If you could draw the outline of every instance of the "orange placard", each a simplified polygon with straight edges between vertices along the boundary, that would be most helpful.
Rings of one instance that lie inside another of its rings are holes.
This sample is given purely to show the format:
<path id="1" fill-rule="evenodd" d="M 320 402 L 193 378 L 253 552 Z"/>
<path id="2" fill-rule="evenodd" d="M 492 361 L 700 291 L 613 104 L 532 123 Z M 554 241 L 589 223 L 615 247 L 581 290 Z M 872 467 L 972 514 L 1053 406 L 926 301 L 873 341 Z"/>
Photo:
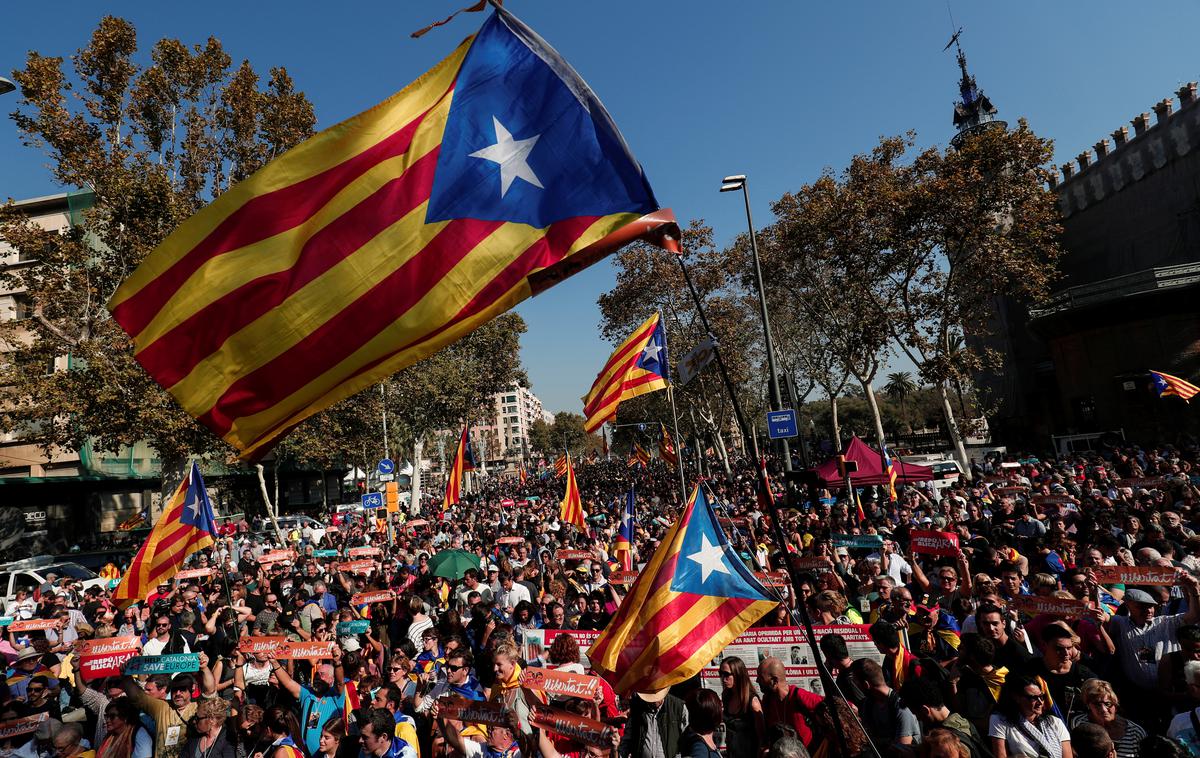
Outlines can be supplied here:
<path id="1" fill-rule="evenodd" d="M 415 519 L 407 522 L 405 526 L 412 528 L 427 526 L 429 524 L 428 520 L 424 519 Z"/>
<path id="2" fill-rule="evenodd" d="M 522 670 L 520 677 L 520 685 L 529 689 L 542 691 L 552 695 L 580 698 L 591 700 L 600 686 L 599 677 L 578 674 L 539 667 L 529 667 Z"/>
<path id="3" fill-rule="evenodd" d="M 15 621 L 8 627 L 12 632 L 35 631 L 42 631 L 51 629 L 55 629 L 58 623 L 56 619 L 30 619 L 28 620 L 19 620 Z"/>
<path id="4" fill-rule="evenodd" d="M 578 560 L 590 560 L 596 557 L 591 551 L 574 549 L 560 549 L 556 551 L 556 558 L 561 561 Z"/>
<path id="5" fill-rule="evenodd" d="M 205 577 L 212 575 L 215 570 L 211 567 L 199 568 L 184 570 L 177 573 L 175 578 L 182 580 L 189 579 L 193 579 Z"/>
<path id="6" fill-rule="evenodd" d="M 831 560 L 825 557 L 809 557 L 805 558 L 797 557 L 792 557 L 791 562 L 794 568 L 799 571 L 831 571 L 833 567 Z"/>
<path id="7" fill-rule="evenodd" d="M 1088 609 L 1088 605 L 1084 601 L 1072 599 L 1049 597 L 1027 596 L 1019 596 L 1009 601 L 1008 605 L 1012 608 L 1030 615 L 1051 614 L 1068 616 L 1076 619 Z"/>
<path id="8" fill-rule="evenodd" d="M 638 575 L 638 571 L 629 571 L 619 570 L 610 572 L 608 579 L 608 583 L 616 585 L 630 585 L 635 581 Z"/>
<path id="9" fill-rule="evenodd" d="M 369 573 L 375 569 L 375 561 L 370 559 L 359 560 L 344 562 L 337 564 L 337 570 L 353 573 Z"/>
<path id="10" fill-rule="evenodd" d="M 326 641 L 286 641 L 277 646 L 273 656 L 280 659 L 316 659 L 331 658 L 334 644 L 333 640 Z"/>
<path id="11" fill-rule="evenodd" d="M 348 554 L 349 558 L 360 558 L 380 555 L 381 550 L 378 547 L 370 546 L 362 546 L 349 549 Z"/>
<path id="12" fill-rule="evenodd" d="M 261 654 L 274 655 L 279 647 L 286 641 L 286 638 L 281 636 L 243 636 L 239 642 L 239 651 L 245 654 Z"/>
<path id="13" fill-rule="evenodd" d="M 504 536 L 497 539 L 497 544 L 502 545 L 518 545 L 525 544 L 526 540 L 525 538 L 516 536 Z"/>
<path id="14" fill-rule="evenodd" d="M 293 561 L 295 556 L 292 550 L 275 550 L 263 554 L 257 559 L 259 563 L 266 564 Z"/>
<path id="15" fill-rule="evenodd" d="M 511 727 L 515 719 L 514 712 L 506 708 L 501 704 L 492 702 L 457 700 L 450 698 L 442 698 L 438 700 L 439 712 L 439 717 L 454 720 L 470 723 L 479 723 Z"/>
<path id="16" fill-rule="evenodd" d="M 786 571 L 773 571 L 771 572 L 754 572 L 756 577 L 764 586 L 773 587 L 786 587 L 790 584 L 788 575 Z"/>
<path id="17" fill-rule="evenodd" d="M 81 656 L 117 653 L 138 649 L 140 645 L 140 637 L 135 635 L 87 640 L 81 639 L 77 641 L 75 650 L 77 654 Z"/>
<path id="18" fill-rule="evenodd" d="M 548 730 L 596 747 L 612 747 L 614 738 L 614 728 L 602 722 L 537 703 L 531 711 L 530 723 L 537 727 Z"/>
<path id="19" fill-rule="evenodd" d="M 366 605 L 379 602 L 388 602 L 395 599 L 395 593 L 391 590 L 381 590 L 368 592 L 358 593 L 352 596 L 351 601 L 351 605 Z"/>
<path id="20" fill-rule="evenodd" d="M 35 715 L 20 718 L 8 721 L 0 722 L 0 740 L 6 740 L 13 737 L 36 732 L 39 728 L 49 717 L 48 713 L 40 713 Z"/>
<path id="21" fill-rule="evenodd" d="M 1151 585 L 1170 586 L 1175 585 L 1177 570 L 1173 567 L 1121 566 L 1100 566 L 1089 569 L 1094 573 L 1097 582 L 1101 584 Z"/>

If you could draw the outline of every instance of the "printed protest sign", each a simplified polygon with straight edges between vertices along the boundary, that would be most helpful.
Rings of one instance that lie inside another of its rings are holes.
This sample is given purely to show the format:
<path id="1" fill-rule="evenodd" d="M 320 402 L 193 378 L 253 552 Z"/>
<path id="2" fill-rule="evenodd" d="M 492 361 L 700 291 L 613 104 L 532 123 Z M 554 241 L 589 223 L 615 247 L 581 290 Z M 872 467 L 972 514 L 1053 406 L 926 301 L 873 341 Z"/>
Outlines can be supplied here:
<path id="1" fill-rule="evenodd" d="M 381 590 L 368 592 L 358 593 L 352 596 L 351 600 L 351 604 L 355 606 L 362 605 L 366 605 L 379 602 L 388 602 L 395 599 L 395 593 L 391 590 Z"/>
<path id="2" fill-rule="evenodd" d="M 553 669 L 529 667 L 522 670 L 519 683 L 528 689 L 542 691 L 551 695 L 580 698 L 591 700 L 600 686 L 599 677 L 571 673 Z"/>
<path id="3" fill-rule="evenodd" d="M 332 650 L 335 643 L 332 639 L 327 641 L 290 641 L 284 642 L 275 649 L 274 657 L 281 660 L 296 659 L 319 659 L 332 657 Z"/>
<path id="4" fill-rule="evenodd" d="M 370 630 L 370 621 L 365 619 L 341 622 L 337 623 L 336 632 L 339 637 L 344 636 L 349 636 L 366 633 Z"/>
<path id="5" fill-rule="evenodd" d="M 0 740 L 6 740 L 18 736 L 36 732 L 43 722 L 47 720 L 49 716 L 47 713 L 40 713 L 35 715 L 8 721 L 0 722 Z"/>
<path id="6" fill-rule="evenodd" d="M 351 559 L 370 557 L 379 555 L 381 551 L 378 547 L 370 546 L 360 546 L 356 547 L 350 548 L 348 552 L 348 557 L 353 558 Z"/>
<path id="7" fill-rule="evenodd" d="M 497 544 L 502 545 L 520 545 L 526 542 L 525 538 L 516 536 L 504 536 L 497 539 Z"/>
<path id="8" fill-rule="evenodd" d="M 136 635 L 127 636 L 95 639 L 89 640 L 81 639 L 76 642 L 76 651 L 80 656 L 107 654 L 139 649 L 140 637 Z"/>
<path id="9" fill-rule="evenodd" d="M 1171 586 L 1176 584 L 1176 569 L 1172 567 L 1127 566 L 1099 566 L 1091 568 L 1098 583 L 1103 584 L 1150 585 Z"/>
<path id="10" fill-rule="evenodd" d="M 57 628 L 57 619 L 30 619 L 28 620 L 18 620 L 13 622 L 9 627 L 12 632 L 41 631 Z"/>
<path id="11" fill-rule="evenodd" d="M 796 556 L 791 556 L 791 562 L 794 568 L 799 571 L 817 571 L 815 572 L 830 571 L 834 568 L 830 559 L 825 557 L 810 557 L 804 558 Z"/>
<path id="12" fill-rule="evenodd" d="M 375 561 L 370 559 L 364 559 L 337 563 L 335 568 L 339 571 L 351 573 L 369 573 L 375 570 Z"/>
<path id="13" fill-rule="evenodd" d="M 1088 608 L 1086 603 L 1079 600 L 1063 598 L 1030 596 L 1019 596 L 1012 599 L 1008 604 L 1011 608 L 1030 615 L 1051 614 L 1067 616 L 1071 618 L 1079 618 Z"/>
<path id="14" fill-rule="evenodd" d="M 258 563 L 267 564 L 285 562 L 291 562 L 294 558 L 294 553 L 290 550 L 277 550 L 267 552 L 259 556 Z"/>
<path id="15" fill-rule="evenodd" d="M 773 571 L 771 572 L 754 572 L 756 577 L 764 586 L 771 587 L 787 587 L 789 584 L 789 578 L 786 571 Z"/>
<path id="16" fill-rule="evenodd" d="M 835 547 L 843 547 L 859 549 L 878 549 L 883 547 L 883 537 L 880 535 L 867 535 L 833 534 L 832 541 Z"/>
<path id="17" fill-rule="evenodd" d="M 605 723 L 537 703 L 531 711 L 530 722 L 533 726 L 554 732 L 586 744 L 598 747 L 611 747 L 613 743 L 614 728 Z"/>
<path id="18" fill-rule="evenodd" d="M 338 551 L 334 549 L 319 549 L 313 551 L 313 558 L 333 558 L 338 556 Z"/>
<path id="19" fill-rule="evenodd" d="M 199 654 L 193 653 L 180 653 L 151 656 L 136 656 L 131 658 L 125 663 L 124 672 L 129 675 L 149 675 L 165 673 L 199 672 Z"/>
<path id="20" fill-rule="evenodd" d="M 273 655 L 280 644 L 286 641 L 286 638 L 282 636 L 244 636 L 240 639 L 238 647 L 240 652 L 249 655 L 260 654 Z"/>
<path id="21" fill-rule="evenodd" d="M 439 717 L 471 723 L 479 723 L 492 725 L 511 726 L 514 720 L 514 713 L 499 703 L 476 701 L 456 701 L 449 698 L 443 698 L 438 701 L 439 709 Z"/>
<path id="22" fill-rule="evenodd" d="M 920 530 L 910 532 L 910 544 L 912 552 L 947 557 L 957 556 L 959 551 L 959 542 L 957 533 L 949 532 Z"/>
<path id="23" fill-rule="evenodd" d="M 175 577 L 180 580 L 195 579 L 211 576 L 215 571 L 211 566 L 204 568 L 197 568 L 179 571 Z"/>
<path id="24" fill-rule="evenodd" d="M 610 573 L 608 577 L 608 583 L 621 586 L 626 585 L 631 585 L 636 579 L 638 575 L 638 571 L 631 571 L 617 570 Z"/>
<path id="25" fill-rule="evenodd" d="M 414 528 L 427 526 L 429 524 L 428 520 L 424 519 L 414 519 L 406 523 L 406 527 Z"/>
<path id="26" fill-rule="evenodd" d="M 137 655 L 138 651 L 134 649 L 125 649 L 120 651 L 94 654 L 81 654 L 77 664 L 79 673 L 85 682 L 115 676 L 119 676 L 123 673 L 126 662 Z"/>
<path id="27" fill-rule="evenodd" d="M 594 559 L 595 555 L 591 551 L 572 549 L 558 549 L 555 555 L 557 559 L 561 561 L 580 560 L 587 560 Z"/>

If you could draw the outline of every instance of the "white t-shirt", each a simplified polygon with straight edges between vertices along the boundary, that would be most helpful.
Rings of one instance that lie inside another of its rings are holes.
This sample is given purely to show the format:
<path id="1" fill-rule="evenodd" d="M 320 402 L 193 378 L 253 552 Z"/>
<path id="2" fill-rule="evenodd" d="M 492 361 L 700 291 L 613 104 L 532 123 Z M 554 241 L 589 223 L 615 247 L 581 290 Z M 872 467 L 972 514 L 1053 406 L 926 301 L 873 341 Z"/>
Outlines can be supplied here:
<path id="1" fill-rule="evenodd" d="M 999 713 L 993 713 L 989 723 L 988 736 L 1005 740 L 1007 754 L 1012 758 L 1023 756 L 1034 758 L 1048 753 L 1051 758 L 1062 758 L 1062 743 L 1071 739 L 1064 723 L 1056 716 L 1050 715 L 1044 716 L 1035 723 L 1025 722 L 1020 725 L 1015 725 Z"/>
<path id="2" fill-rule="evenodd" d="M 142 654 L 147 656 L 163 654 L 166 646 L 170 641 L 170 637 L 165 641 L 161 641 L 156 638 L 152 638 L 144 643 Z M 186 640 L 181 640 L 183 648 L 180 652 L 187 653 L 191 652 L 190 648 Z"/>

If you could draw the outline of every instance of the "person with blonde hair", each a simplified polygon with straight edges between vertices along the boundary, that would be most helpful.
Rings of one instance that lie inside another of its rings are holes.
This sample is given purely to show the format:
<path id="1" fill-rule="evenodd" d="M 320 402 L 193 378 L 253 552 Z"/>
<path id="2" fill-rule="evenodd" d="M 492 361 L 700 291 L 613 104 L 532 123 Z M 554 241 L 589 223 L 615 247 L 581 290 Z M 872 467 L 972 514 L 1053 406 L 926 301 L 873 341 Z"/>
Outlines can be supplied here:
<path id="1" fill-rule="evenodd" d="M 970 758 L 971 754 L 969 750 L 954 732 L 944 728 L 935 728 L 928 733 L 921 742 L 917 751 L 918 758 Z"/>
<path id="2" fill-rule="evenodd" d="M 236 745 L 226 729 L 226 723 L 229 716 L 229 702 L 221 698 L 205 698 L 198 703 L 193 721 L 193 726 L 197 734 L 187 740 L 181 753 L 184 758 L 199 756 L 206 758 L 236 758 Z"/>
<path id="3" fill-rule="evenodd" d="M 1144 728 L 1122 716 L 1118 713 L 1120 701 L 1111 684 L 1103 679 L 1091 678 L 1084 682 L 1080 691 L 1083 710 L 1075 714 L 1070 723 L 1072 729 L 1084 723 L 1092 723 L 1105 729 L 1114 744 L 1118 758 L 1134 758 L 1138 753 L 1139 744 L 1148 735 Z"/>

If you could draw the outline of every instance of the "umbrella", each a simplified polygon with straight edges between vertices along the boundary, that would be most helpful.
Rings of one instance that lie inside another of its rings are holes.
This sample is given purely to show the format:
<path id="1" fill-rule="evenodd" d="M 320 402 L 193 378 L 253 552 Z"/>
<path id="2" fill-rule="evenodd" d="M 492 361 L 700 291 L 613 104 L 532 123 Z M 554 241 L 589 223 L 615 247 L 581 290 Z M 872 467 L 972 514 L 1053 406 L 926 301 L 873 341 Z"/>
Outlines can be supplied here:
<path id="1" fill-rule="evenodd" d="M 480 560 L 479 556 L 461 549 L 443 550 L 435 555 L 429 560 L 430 569 L 434 575 L 452 579 L 461 579 L 468 569 L 480 569 Z"/>

